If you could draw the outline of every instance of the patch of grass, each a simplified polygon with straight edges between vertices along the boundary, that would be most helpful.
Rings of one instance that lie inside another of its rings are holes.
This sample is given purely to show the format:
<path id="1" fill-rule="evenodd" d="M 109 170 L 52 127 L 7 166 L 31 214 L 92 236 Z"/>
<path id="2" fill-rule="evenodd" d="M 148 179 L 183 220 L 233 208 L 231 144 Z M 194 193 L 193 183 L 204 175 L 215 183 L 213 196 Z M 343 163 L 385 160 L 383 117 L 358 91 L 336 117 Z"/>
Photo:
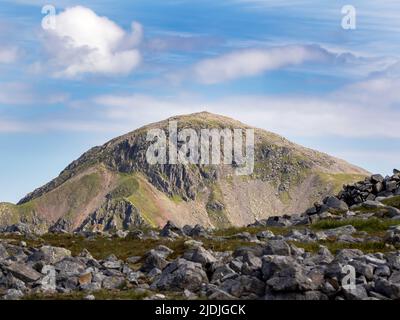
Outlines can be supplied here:
<path id="1" fill-rule="evenodd" d="M 114 190 L 110 192 L 110 196 L 113 198 L 123 198 L 128 197 L 134 193 L 139 187 L 139 183 L 134 175 L 124 175 L 121 179 L 120 183 L 119 184 Z"/>
<path id="2" fill-rule="evenodd" d="M 343 185 L 349 184 L 364 180 L 366 176 L 367 175 L 357 174 L 338 173 L 336 174 L 319 172 L 318 175 L 320 179 L 323 184 L 328 185 L 326 184 L 332 185 L 332 191 L 335 195 L 336 194 L 342 189 Z"/>
<path id="3" fill-rule="evenodd" d="M 170 196 L 171 200 L 176 204 L 179 204 L 183 202 L 183 200 L 181 196 L 177 194 L 174 194 L 171 198 Z"/>
<path id="4" fill-rule="evenodd" d="M 206 207 L 207 212 L 210 219 L 214 226 L 218 228 L 228 228 L 231 224 L 225 213 L 225 207 L 223 195 L 221 190 L 218 184 L 215 183 L 211 185 L 211 190 Z"/>
<path id="5" fill-rule="evenodd" d="M 353 218 L 355 219 L 335 220 L 330 219 L 319 221 L 311 225 L 311 228 L 315 230 L 320 230 L 331 229 L 347 225 L 351 225 L 359 231 L 374 232 L 385 231 L 391 226 L 400 224 L 399 221 L 384 219 L 373 218 L 365 219 L 359 219 Z"/>
<path id="6" fill-rule="evenodd" d="M 95 296 L 96 300 L 141 300 L 149 296 L 151 294 L 148 292 L 143 292 L 135 290 L 107 290 L 103 289 L 103 290 L 96 291 L 91 293 L 79 291 L 75 291 L 70 293 L 52 293 L 54 294 L 39 293 L 26 296 L 22 299 L 27 300 L 81 300 L 90 293 Z"/>
<path id="7" fill-rule="evenodd" d="M 228 227 L 230 228 L 225 228 L 213 230 L 213 236 L 229 237 L 239 233 L 246 232 L 250 233 L 250 234 L 254 235 L 262 231 L 267 231 L 267 230 L 271 231 L 276 235 L 282 235 L 287 234 L 290 230 L 290 228 L 280 227 Z"/>
<path id="8" fill-rule="evenodd" d="M 389 198 L 382 201 L 381 202 L 386 205 L 389 206 L 396 207 L 394 208 L 400 209 L 400 196 L 396 196 Z"/>
<path id="9" fill-rule="evenodd" d="M 322 245 L 326 246 L 334 255 L 340 250 L 345 249 L 359 249 L 365 253 L 388 252 L 393 251 L 392 247 L 388 246 L 383 242 L 372 242 L 350 243 L 340 243 L 336 241 L 330 241 L 322 241 L 309 243 L 305 243 L 292 241 L 290 243 L 294 244 L 294 245 L 307 251 L 315 253 L 319 251 L 319 246 Z"/>
<path id="10" fill-rule="evenodd" d="M 138 188 L 126 199 L 129 201 L 139 210 L 142 216 L 147 223 L 152 227 L 156 227 L 157 225 L 153 218 L 158 216 L 161 210 L 157 206 L 153 200 L 152 192 L 146 184 L 139 179 L 138 180 Z"/>

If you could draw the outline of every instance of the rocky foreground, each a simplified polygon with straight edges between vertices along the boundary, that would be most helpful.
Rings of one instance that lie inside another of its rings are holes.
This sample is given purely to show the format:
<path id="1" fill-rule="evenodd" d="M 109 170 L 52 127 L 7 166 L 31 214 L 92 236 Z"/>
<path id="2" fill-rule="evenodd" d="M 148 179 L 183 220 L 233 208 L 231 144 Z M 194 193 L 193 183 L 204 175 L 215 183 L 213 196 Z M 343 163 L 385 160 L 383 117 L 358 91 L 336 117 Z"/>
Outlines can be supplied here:
<path id="1" fill-rule="evenodd" d="M 144 229 L 100 233 L 82 232 L 73 234 L 55 233 L 38 236 L 31 233 L 28 226 L 19 224 L 4 228 L 0 234 L 0 295 L 5 299 L 202 299 L 247 299 L 350 300 L 369 299 L 373 300 L 400 299 L 400 174 L 396 169 L 392 177 L 373 176 L 360 183 L 344 187 L 337 197 L 328 197 L 302 214 L 289 216 L 271 217 L 243 228 L 233 228 L 221 230 L 207 230 L 200 226 L 179 228 L 168 222 L 162 230 Z M 351 269 L 356 272 L 353 280 Z"/>

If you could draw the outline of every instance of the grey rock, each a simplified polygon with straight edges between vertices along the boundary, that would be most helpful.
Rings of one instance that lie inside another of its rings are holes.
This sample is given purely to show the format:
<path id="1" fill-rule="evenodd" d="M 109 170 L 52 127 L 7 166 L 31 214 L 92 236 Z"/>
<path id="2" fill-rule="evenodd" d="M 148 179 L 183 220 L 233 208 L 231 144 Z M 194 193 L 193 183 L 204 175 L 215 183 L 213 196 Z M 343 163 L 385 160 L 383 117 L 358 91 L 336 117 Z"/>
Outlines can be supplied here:
<path id="1" fill-rule="evenodd" d="M 0 243 L 0 261 L 3 260 L 7 259 L 9 256 L 9 255 L 6 249 L 3 245 L 3 244 Z"/>
<path id="2" fill-rule="evenodd" d="M 342 289 L 346 299 L 351 300 L 362 300 L 368 297 L 368 294 L 364 286 L 362 285 L 356 285 L 355 288 L 350 289 L 344 288 Z"/>
<path id="3" fill-rule="evenodd" d="M 356 232 L 357 230 L 351 225 L 348 225 L 344 226 L 332 229 L 324 230 L 324 233 L 329 237 L 337 237 L 341 235 L 350 235 Z"/>
<path id="4" fill-rule="evenodd" d="M 25 282 L 33 282 L 38 280 L 41 276 L 42 275 L 29 266 L 21 263 L 13 262 L 8 265 L 4 268 L 9 272 L 10 272 L 17 278 Z"/>
<path id="5" fill-rule="evenodd" d="M 285 241 L 279 240 L 269 240 L 265 246 L 263 250 L 263 254 L 266 255 L 274 255 L 289 256 L 291 253 L 291 249 L 289 245 Z"/>
<path id="6" fill-rule="evenodd" d="M 71 255 L 71 251 L 64 248 L 59 247 L 47 246 L 42 246 L 41 248 L 32 255 L 29 258 L 30 261 L 42 261 L 47 264 L 55 264 L 60 261 L 64 259 L 66 257 L 70 257 Z"/>
<path id="7" fill-rule="evenodd" d="M 391 299 L 399 299 L 400 297 L 400 284 L 396 284 L 389 281 L 385 279 L 379 278 L 375 281 L 375 291 Z"/>
<path id="8" fill-rule="evenodd" d="M 126 282 L 125 278 L 116 276 L 108 276 L 110 277 L 105 277 L 102 283 L 102 287 L 105 289 L 118 289 L 122 287 Z"/>
<path id="9" fill-rule="evenodd" d="M 59 262 L 54 265 L 55 269 L 60 273 L 56 276 L 59 278 L 68 278 L 73 276 L 77 276 L 84 272 L 86 267 L 83 263 L 80 262 L 73 258 L 64 258 L 63 260 Z"/>
<path id="10" fill-rule="evenodd" d="M 187 260 L 200 263 L 203 266 L 207 266 L 217 261 L 216 260 L 216 259 L 211 252 L 207 250 L 202 247 L 197 247 L 197 248 L 187 251 L 184 253 L 183 258 Z"/>
<path id="11" fill-rule="evenodd" d="M 181 258 L 174 261 L 167 266 L 163 271 L 161 275 L 151 286 L 152 287 L 161 290 L 182 290 L 187 289 L 193 292 L 197 292 L 201 289 L 203 284 L 208 284 L 208 279 L 206 274 L 202 268 L 201 264 L 186 260 Z"/>
<path id="12" fill-rule="evenodd" d="M 346 211 L 349 209 L 347 203 L 333 196 L 329 196 L 324 200 L 324 204 L 328 206 L 330 208 L 338 210 Z"/>
<path id="13" fill-rule="evenodd" d="M 1 298 L 4 300 L 20 300 L 24 295 L 25 294 L 21 291 L 16 289 L 8 289 L 5 293 L 5 295 Z"/>
<path id="14" fill-rule="evenodd" d="M 264 295 L 265 289 L 265 283 L 258 279 L 254 277 L 246 276 L 238 276 L 240 277 L 228 279 L 222 283 L 222 284 L 219 288 L 234 296 L 238 298 L 245 298 L 251 295 L 260 296 Z"/>
<path id="15" fill-rule="evenodd" d="M 45 276 L 41 278 L 38 282 L 40 286 L 41 291 L 48 292 L 52 292 L 56 291 L 56 271 L 54 267 L 50 265 L 46 265 L 42 268 L 41 273 L 45 275 Z"/>
<path id="16" fill-rule="evenodd" d="M 167 266 L 168 262 L 168 261 L 164 259 L 163 255 L 159 252 L 152 249 L 145 256 L 145 260 L 140 270 L 144 272 L 148 272 L 155 268 L 162 270 Z"/>

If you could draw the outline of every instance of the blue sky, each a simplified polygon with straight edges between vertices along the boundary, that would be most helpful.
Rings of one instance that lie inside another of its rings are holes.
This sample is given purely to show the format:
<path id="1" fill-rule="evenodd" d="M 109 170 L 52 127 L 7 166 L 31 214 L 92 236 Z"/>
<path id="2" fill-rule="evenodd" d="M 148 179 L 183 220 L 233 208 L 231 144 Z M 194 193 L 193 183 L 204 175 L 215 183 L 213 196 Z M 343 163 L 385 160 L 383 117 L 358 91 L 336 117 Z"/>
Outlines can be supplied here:
<path id="1" fill-rule="evenodd" d="M 89 148 L 147 123 L 163 119 L 169 116 L 206 110 L 234 117 L 242 121 L 280 134 L 295 142 L 335 155 L 374 172 L 389 174 L 394 167 L 399 167 L 400 149 L 400 132 L 398 124 L 400 117 L 400 22 L 398 15 L 400 5 L 398 1 L 351 0 L 347 1 L 297 0 L 192 0 L 78 1 L 0 0 L 0 149 L 0 201 L 15 201 L 57 175 L 69 163 Z M 356 30 L 342 29 L 342 7 L 349 4 L 356 8 Z M 42 29 L 42 6 L 50 3 L 56 8 L 55 28 Z"/>

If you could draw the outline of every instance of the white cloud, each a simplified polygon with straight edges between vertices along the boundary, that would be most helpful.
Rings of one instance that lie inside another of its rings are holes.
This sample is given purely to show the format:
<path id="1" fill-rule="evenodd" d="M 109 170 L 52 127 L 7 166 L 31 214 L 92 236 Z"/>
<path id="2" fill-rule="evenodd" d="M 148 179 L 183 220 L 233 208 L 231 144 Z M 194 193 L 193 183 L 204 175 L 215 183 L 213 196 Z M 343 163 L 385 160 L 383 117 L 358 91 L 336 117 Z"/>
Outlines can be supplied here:
<path id="1" fill-rule="evenodd" d="M 19 51 L 17 47 L 0 47 L 0 63 L 7 64 L 15 62 L 17 60 L 19 53 Z"/>
<path id="2" fill-rule="evenodd" d="M 56 69 L 55 76 L 73 78 L 86 73 L 103 74 L 128 74 L 139 65 L 142 56 L 137 48 L 141 40 L 143 31 L 141 25 L 134 21 L 131 26 L 131 32 L 128 33 L 108 18 L 99 16 L 94 12 L 88 8 L 80 6 L 76 6 L 67 9 L 56 16 L 56 29 L 46 29 L 45 46 L 52 58 L 51 63 Z"/>
<path id="3" fill-rule="evenodd" d="M 206 84 L 212 84 L 232 80 L 243 77 L 254 76 L 269 71 L 293 65 L 298 65 L 308 61 L 323 61 L 329 58 L 328 52 L 316 46 L 294 46 L 288 46 L 265 49 L 255 49 L 235 51 L 215 58 L 207 59 L 201 61 L 194 66 L 193 71 L 195 78 L 199 81 Z"/>

